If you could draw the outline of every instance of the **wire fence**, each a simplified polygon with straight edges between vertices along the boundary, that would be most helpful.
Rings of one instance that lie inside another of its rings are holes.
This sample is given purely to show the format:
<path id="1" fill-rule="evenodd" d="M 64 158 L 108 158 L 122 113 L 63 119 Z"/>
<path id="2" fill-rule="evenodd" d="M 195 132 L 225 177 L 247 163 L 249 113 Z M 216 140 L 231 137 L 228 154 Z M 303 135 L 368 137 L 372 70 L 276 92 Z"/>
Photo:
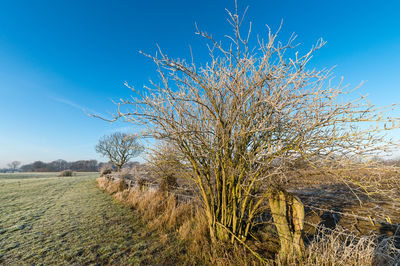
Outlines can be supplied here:
<path id="1" fill-rule="evenodd" d="M 367 222 L 371 224 L 371 226 L 384 225 L 389 226 L 394 228 L 394 230 L 400 231 L 400 223 L 395 223 L 391 221 L 390 216 L 385 220 L 380 219 L 371 217 L 373 215 L 366 216 L 358 215 L 353 212 L 351 213 L 338 210 L 334 208 L 324 208 L 319 206 L 307 204 L 303 203 L 304 207 L 309 209 L 309 210 L 322 212 L 326 214 L 328 213 L 332 215 L 332 219 L 334 220 L 335 224 L 339 222 L 340 218 L 347 217 L 354 219 L 357 219 L 357 223 L 360 220 Z M 171 195 L 174 195 L 178 201 L 187 202 L 197 200 L 199 200 L 199 198 L 191 188 L 187 187 L 188 188 L 176 188 L 173 190 L 167 192 Z M 147 185 L 149 189 L 154 189 L 154 190 L 158 189 L 158 184 L 153 182 L 153 183 L 149 182 Z M 261 221 L 257 223 L 268 223 L 271 221 Z M 136 184 L 131 181 L 130 186 L 132 187 Z M 318 225 L 308 223 L 309 225 L 313 225 L 317 229 Z"/>
<path id="2" fill-rule="evenodd" d="M 383 226 L 390 227 L 392 232 L 396 235 L 398 235 L 400 228 L 400 223 L 394 223 L 388 215 L 385 220 L 374 217 L 371 215 L 364 216 L 353 212 L 348 212 L 334 208 L 325 208 L 320 206 L 316 204 L 309 204 L 303 202 L 304 207 L 308 209 L 315 214 L 316 211 L 321 212 L 325 214 L 330 214 L 335 226 L 340 220 L 346 217 L 354 220 L 354 224 L 357 224 L 360 220 L 371 224 L 371 228 L 375 228 L 378 226 Z M 171 195 L 174 195 L 178 201 L 185 202 L 197 201 L 200 202 L 200 198 L 192 188 L 188 186 L 177 187 L 167 192 Z M 159 182 L 152 182 L 148 181 L 145 185 L 151 190 L 156 190 L 159 186 Z M 129 187 L 134 187 L 136 184 L 135 180 L 126 180 Z M 256 224 L 266 223 L 270 223 L 270 220 L 266 221 L 259 219 Z M 312 225 L 316 228 L 319 226 L 314 224 Z M 307 224 L 311 226 L 310 222 Z"/>

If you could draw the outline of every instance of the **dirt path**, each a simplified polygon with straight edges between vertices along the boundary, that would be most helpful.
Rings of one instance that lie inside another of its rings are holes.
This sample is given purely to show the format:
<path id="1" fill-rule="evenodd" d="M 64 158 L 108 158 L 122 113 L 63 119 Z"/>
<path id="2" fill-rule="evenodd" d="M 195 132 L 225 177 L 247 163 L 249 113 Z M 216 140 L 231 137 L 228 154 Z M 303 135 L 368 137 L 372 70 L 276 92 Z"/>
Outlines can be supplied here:
<path id="1" fill-rule="evenodd" d="M 56 177 L 48 175 L 0 175 L 0 264 L 69 264 L 172 264 L 175 250 L 168 238 L 161 242 L 157 233 L 147 231 L 134 211 L 114 201 L 111 196 L 96 187 L 95 179 L 98 174 L 80 174 L 75 177 Z"/>

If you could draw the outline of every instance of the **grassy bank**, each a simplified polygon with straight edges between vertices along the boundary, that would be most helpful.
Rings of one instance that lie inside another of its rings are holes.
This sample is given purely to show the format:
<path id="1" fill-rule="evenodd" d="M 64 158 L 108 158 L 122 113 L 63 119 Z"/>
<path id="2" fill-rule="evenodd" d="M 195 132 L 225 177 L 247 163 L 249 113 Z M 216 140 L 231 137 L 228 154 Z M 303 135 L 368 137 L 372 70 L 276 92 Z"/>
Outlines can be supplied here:
<path id="1" fill-rule="evenodd" d="M 80 173 L 73 177 L 58 177 L 54 174 L 0 174 L 0 264 L 92 264 L 173 264 L 177 245 L 167 237 L 163 238 L 156 232 L 150 232 L 145 228 L 135 212 L 126 206 L 116 203 L 111 196 L 97 188 L 95 180 L 97 173 Z"/>

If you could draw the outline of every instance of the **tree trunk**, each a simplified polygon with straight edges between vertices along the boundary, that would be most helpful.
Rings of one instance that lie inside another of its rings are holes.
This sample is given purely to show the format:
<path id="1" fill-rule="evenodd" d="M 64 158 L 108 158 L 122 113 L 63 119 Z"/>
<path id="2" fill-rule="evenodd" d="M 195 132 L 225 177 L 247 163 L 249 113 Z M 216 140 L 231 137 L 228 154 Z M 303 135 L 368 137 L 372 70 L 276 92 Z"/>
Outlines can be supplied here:
<path id="1" fill-rule="evenodd" d="M 303 231 L 304 225 L 304 206 L 299 198 L 283 190 L 278 190 L 273 193 L 269 199 L 269 203 L 273 219 L 277 229 L 280 243 L 279 259 L 285 263 L 290 256 L 294 256 L 301 261 L 304 253 Z"/>

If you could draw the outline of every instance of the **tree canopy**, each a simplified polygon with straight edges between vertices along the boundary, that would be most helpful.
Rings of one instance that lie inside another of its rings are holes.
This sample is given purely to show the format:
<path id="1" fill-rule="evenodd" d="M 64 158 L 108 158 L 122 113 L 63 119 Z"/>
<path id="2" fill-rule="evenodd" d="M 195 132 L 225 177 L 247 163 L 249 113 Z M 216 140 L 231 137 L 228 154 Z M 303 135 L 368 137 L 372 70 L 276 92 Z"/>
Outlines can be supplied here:
<path id="1" fill-rule="evenodd" d="M 114 164 L 117 167 L 118 171 L 131 159 L 139 155 L 143 150 L 142 144 L 141 146 L 136 137 L 125 133 L 116 132 L 110 135 L 106 135 L 101 138 L 95 148 L 97 152 L 108 158 L 110 162 Z"/>

